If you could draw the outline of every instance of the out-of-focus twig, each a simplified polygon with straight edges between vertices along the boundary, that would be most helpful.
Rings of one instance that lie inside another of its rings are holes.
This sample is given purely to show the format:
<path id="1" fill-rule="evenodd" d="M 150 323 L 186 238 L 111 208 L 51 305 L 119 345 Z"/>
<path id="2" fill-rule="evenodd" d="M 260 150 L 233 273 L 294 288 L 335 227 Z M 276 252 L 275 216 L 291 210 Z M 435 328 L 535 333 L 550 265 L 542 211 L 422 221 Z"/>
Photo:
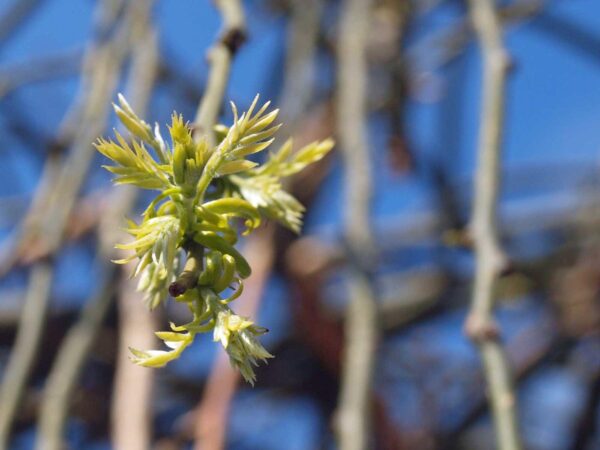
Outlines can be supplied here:
<path id="1" fill-rule="evenodd" d="M 368 53 L 370 62 L 369 107 L 375 110 L 381 109 L 389 123 L 390 129 L 388 141 L 389 160 L 391 168 L 399 172 L 404 172 L 413 168 L 413 159 L 405 130 L 405 119 L 406 101 L 408 97 L 408 72 L 404 59 L 404 42 L 409 23 L 417 6 L 410 2 L 391 0 L 380 0 L 374 8 L 372 29 L 377 31 L 370 34 L 369 38 Z"/>
<path id="2" fill-rule="evenodd" d="M 480 351 L 491 403 L 499 450 L 516 450 L 521 448 L 516 415 L 516 401 L 507 360 L 493 316 L 494 296 L 494 284 L 507 263 L 498 243 L 497 220 L 497 200 L 499 188 L 500 162 L 504 116 L 504 100 L 508 58 L 503 46 L 501 24 L 492 0 L 469 0 L 469 11 L 481 48 L 483 59 L 483 85 L 478 164 L 475 176 L 473 214 L 471 229 L 476 255 L 476 269 L 471 307 L 465 325 L 465 331 L 477 345 Z"/>
<path id="3" fill-rule="evenodd" d="M 120 328 L 119 333 L 119 346 L 117 352 L 116 370 L 111 411 L 112 445 L 117 449 L 121 448 L 134 450 L 151 448 L 152 428 L 152 390 L 154 382 L 154 371 L 133 364 L 129 357 L 130 353 L 129 346 L 144 348 L 150 348 L 156 345 L 154 333 L 156 329 L 155 319 L 152 314 L 141 300 L 134 283 L 124 272 L 119 285 L 117 301 Z"/>
<path id="4" fill-rule="evenodd" d="M 69 331 L 60 349 L 46 383 L 44 400 L 42 404 L 37 447 L 41 450 L 51 450 L 64 448 L 63 433 L 72 395 L 79 375 L 114 296 L 114 288 L 117 269 L 109 260 L 112 254 L 119 222 L 130 210 L 136 196 L 133 188 L 121 189 L 112 196 L 108 213 L 102 219 L 100 229 L 100 241 L 97 254 L 102 268 L 103 275 L 100 289 L 87 303 L 78 321 Z M 144 111 L 153 86 L 157 55 L 156 37 L 146 27 L 152 1 L 139 1 L 132 3 L 130 15 L 131 38 L 134 54 L 128 90 L 132 104 L 139 111 Z M 127 432 L 134 440 L 128 440 L 126 445 L 118 445 L 117 448 L 148 448 L 149 439 L 148 426 L 143 427 L 129 427 Z M 139 402 L 135 401 L 122 411 L 127 411 L 127 418 L 121 417 L 124 422 L 131 425 L 130 419 L 139 411 Z M 136 386 L 151 385 L 143 382 L 145 374 L 141 374 L 140 381 Z M 149 415 L 146 407 L 143 412 L 144 418 Z M 142 445 L 134 444 L 140 440 Z"/>
<path id="5" fill-rule="evenodd" d="M 292 0 L 288 36 L 286 58 L 285 75 L 280 106 L 282 113 L 282 122 L 288 130 L 307 109 L 312 99 L 314 87 L 317 43 L 319 37 L 321 13 L 323 7 L 322 0 Z M 285 134 L 281 130 L 279 134 Z"/>
<path id="6" fill-rule="evenodd" d="M 342 11 L 338 44 L 338 93 L 336 102 L 337 120 L 337 132 L 345 167 L 345 235 L 350 262 L 349 301 L 345 325 L 345 338 L 341 386 L 336 425 L 339 445 L 342 450 L 371 448 L 370 396 L 377 337 L 377 309 L 370 274 L 375 263 L 374 244 L 371 233 L 370 217 L 370 205 L 372 189 L 366 122 L 367 118 L 367 77 L 368 67 L 366 55 L 367 36 L 370 23 L 372 2 L 365 0 L 346 0 L 342 5 Z"/>
<path id="7" fill-rule="evenodd" d="M 535 28 L 544 32 L 551 38 L 559 41 L 563 44 L 568 46 L 573 50 L 587 57 L 596 64 L 600 63 L 600 37 L 594 28 L 587 29 L 575 21 L 562 14 L 551 13 L 548 11 L 539 16 L 534 24 Z"/>
<path id="8" fill-rule="evenodd" d="M 210 69 L 203 97 L 199 105 L 195 121 L 196 130 L 195 139 L 203 133 L 211 143 L 215 140 L 211 129 L 216 123 L 220 109 L 224 99 L 225 91 L 229 78 L 232 60 L 239 47 L 246 41 L 246 28 L 243 9 L 239 0 L 215 0 L 216 5 L 220 12 L 223 20 L 223 26 L 220 36 L 210 50 L 208 56 L 210 64 Z"/>
<path id="9" fill-rule="evenodd" d="M 418 62 L 421 58 L 434 59 L 434 68 L 439 68 L 444 66 L 461 52 L 472 39 L 473 29 L 471 22 L 466 17 L 437 33 L 429 34 L 423 39 L 412 45 L 407 51 L 407 61 L 408 67 L 420 67 Z M 503 25 L 508 25 L 528 19 L 539 13 L 547 4 L 548 0 L 517 0 L 507 5 L 497 9 L 499 19 Z"/>
<path id="10" fill-rule="evenodd" d="M 9 36 L 21 25 L 23 21 L 27 19 L 34 9 L 40 4 L 42 0 L 14 0 L 12 4 L 11 4 L 0 18 L 0 43 L 8 39 Z"/>
<path id="11" fill-rule="evenodd" d="M 114 447 L 119 449 L 144 450 L 150 447 L 152 435 L 152 392 L 155 371 L 133 364 L 130 360 L 129 346 L 140 348 L 152 348 L 155 344 L 155 318 L 136 293 L 135 282 L 123 273 L 117 298 L 119 317 L 119 340 L 114 387 L 111 409 L 112 442 Z M 134 53 L 128 88 L 133 107 L 137 112 L 146 110 L 154 86 L 159 60 L 158 38 L 150 23 L 150 10 L 154 0 L 147 0 L 139 7 L 144 9 L 138 15 L 140 30 L 133 49 Z M 126 266 L 126 271 L 130 272 L 131 268 Z"/>
<path id="12" fill-rule="evenodd" d="M 36 82 L 45 81 L 55 78 L 78 75 L 80 69 L 83 52 L 79 47 L 78 49 L 69 50 L 35 59 L 22 62 L 1 69 L 0 74 L 0 99 L 19 87 Z"/>
<path id="13" fill-rule="evenodd" d="M 60 165 L 64 152 L 73 140 L 75 136 L 74 122 L 70 120 L 64 120 L 57 140 L 53 142 L 49 150 L 39 182 L 32 200 L 27 212 L 19 227 L 14 231 L 0 251 L 0 278 L 6 275 L 19 261 L 22 254 L 27 252 L 28 247 L 35 246 L 37 254 L 50 255 L 50 249 L 39 247 L 44 244 L 37 239 L 42 235 L 42 225 L 45 213 L 52 191 L 60 172 Z"/>
<path id="14" fill-rule="evenodd" d="M 64 227 L 86 175 L 93 153 L 91 143 L 103 129 L 106 119 L 107 106 L 117 81 L 127 48 L 122 43 L 127 41 L 130 31 L 128 23 L 125 19 L 110 38 L 90 47 L 85 74 L 81 91 L 85 97 L 76 100 L 82 107 L 71 151 L 60 171 L 38 214 L 43 220 L 40 225 L 44 243 L 50 250 L 52 256 L 59 249 L 63 239 Z M 51 256 L 47 260 L 35 265 L 31 272 L 23 312 L 16 339 L 0 390 L 0 449 L 8 448 L 10 431 L 38 349 L 47 312 L 52 278 L 54 270 Z M 100 22 L 109 24 L 118 20 L 121 3 L 107 0 L 99 4 L 100 12 Z"/>
<path id="15" fill-rule="evenodd" d="M 40 414 L 37 438 L 36 448 L 40 450 L 59 450 L 64 448 L 63 432 L 67 418 L 76 382 L 94 342 L 95 338 L 115 294 L 114 290 L 116 270 L 104 263 L 102 269 L 102 280 L 101 287 L 86 304 L 77 322 L 71 327 L 62 343 L 47 379 Z M 128 206 L 133 196 L 129 190 L 125 196 L 122 192 L 112 198 L 114 207 L 110 210 L 109 215 L 104 217 L 107 225 L 102 228 L 107 230 L 110 225 L 113 230 L 118 229 L 118 225 L 123 215 L 129 210 Z M 99 246 L 98 257 L 105 261 L 111 256 L 115 240 L 114 232 L 100 236 L 101 242 Z"/>

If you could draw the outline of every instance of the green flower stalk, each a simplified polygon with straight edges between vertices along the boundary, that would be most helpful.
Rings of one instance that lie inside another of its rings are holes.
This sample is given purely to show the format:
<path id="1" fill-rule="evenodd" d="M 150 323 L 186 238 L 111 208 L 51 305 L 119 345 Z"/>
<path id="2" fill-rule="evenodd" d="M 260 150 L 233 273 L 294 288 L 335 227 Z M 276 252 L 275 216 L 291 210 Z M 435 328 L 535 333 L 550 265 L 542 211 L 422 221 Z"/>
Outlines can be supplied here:
<path id="1" fill-rule="evenodd" d="M 181 325 L 171 323 L 170 330 L 155 333 L 170 350 L 131 350 L 133 362 L 143 366 L 160 367 L 177 358 L 191 344 L 198 333 L 213 332 L 214 342 L 219 341 L 227 352 L 231 362 L 251 385 L 255 380 L 254 365 L 273 357 L 259 342 L 258 337 L 268 330 L 234 313 L 230 304 L 242 294 L 244 280 L 252 273 L 249 264 L 235 246 L 240 236 L 250 234 L 266 219 L 271 219 L 296 232 L 300 230 L 304 208 L 296 199 L 282 188 L 281 179 L 297 173 L 329 152 L 334 145 L 331 139 L 312 143 L 292 154 L 292 141 L 288 140 L 277 152 L 271 153 L 264 164 L 260 165 L 245 158 L 271 147 L 280 125 L 273 125 L 279 111 L 268 112 L 269 102 L 257 109 L 258 95 L 254 100 L 248 111 L 240 116 L 235 105 L 231 104 L 234 117 L 232 126 L 217 125 L 213 131 L 216 144 L 211 146 L 206 136 L 194 141 L 191 128 L 179 114 L 173 114 L 170 128 L 170 145 L 163 138 L 157 123 L 154 128 L 139 118 L 120 94 L 119 105 L 113 105 L 117 115 L 132 137 L 128 141 L 115 131 L 116 141 L 100 139 L 95 145 L 99 152 L 116 164 L 104 167 L 115 175 L 115 184 L 131 184 L 143 189 L 156 190 L 158 194 L 144 211 L 140 222 L 129 221 L 128 231 L 134 238 L 132 242 L 116 246 L 121 249 L 132 251 L 132 255 L 114 262 L 121 264 L 137 260 L 132 276 L 139 277 L 138 290 L 144 292 L 149 307 L 153 309 L 171 297 L 187 305 L 191 314 L 191 322 Z"/>

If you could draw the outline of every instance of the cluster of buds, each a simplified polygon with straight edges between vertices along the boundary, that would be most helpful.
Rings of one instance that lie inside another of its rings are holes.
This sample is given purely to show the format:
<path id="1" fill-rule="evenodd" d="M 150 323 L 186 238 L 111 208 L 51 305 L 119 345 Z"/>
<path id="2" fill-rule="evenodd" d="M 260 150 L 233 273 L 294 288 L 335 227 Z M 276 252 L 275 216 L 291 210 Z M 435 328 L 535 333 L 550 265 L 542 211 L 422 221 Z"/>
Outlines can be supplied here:
<path id="1" fill-rule="evenodd" d="M 290 139 L 261 165 L 245 158 L 271 147 L 280 125 L 273 125 L 278 111 L 268 112 L 269 102 L 257 109 L 258 96 L 253 102 L 248 111 L 240 116 L 232 102 L 234 119 L 232 126 L 216 125 L 213 136 L 194 139 L 191 128 L 179 114 L 173 114 L 170 128 L 170 144 L 163 139 L 158 125 L 153 128 L 137 116 L 123 97 L 119 95 L 119 105 L 115 105 L 116 114 L 132 136 L 129 142 L 116 132 L 116 141 L 100 139 L 96 144 L 97 150 L 117 165 L 103 166 L 115 175 L 115 184 L 128 184 L 159 192 L 145 210 L 139 223 L 130 220 L 128 231 L 135 239 L 131 242 L 116 247 L 134 252 L 129 256 L 114 262 L 121 263 L 138 260 L 132 276 L 139 276 L 138 289 L 146 293 L 146 300 L 150 308 L 155 308 L 171 297 L 187 305 L 193 319 L 188 324 L 179 325 L 171 324 L 171 330 L 155 333 L 170 350 L 132 350 L 133 361 L 143 366 L 160 367 L 177 358 L 191 344 L 198 333 L 212 332 L 215 342 L 221 342 L 232 363 L 249 383 L 255 382 L 254 366 L 272 356 L 257 340 L 267 330 L 236 314 L 229 305 L 242 294 L 243 282 L 251 273 L 250 265 L 235 246 L 239 238 L 258 228 L 264 219 L 272 219 L 296 232 L 300 230 L 304 208 L 294 197 L 283 189 L 280 179 L 293 175 L 324 156 L 333 146 L 332 140 L 314 142 L 293 153 Z"/>

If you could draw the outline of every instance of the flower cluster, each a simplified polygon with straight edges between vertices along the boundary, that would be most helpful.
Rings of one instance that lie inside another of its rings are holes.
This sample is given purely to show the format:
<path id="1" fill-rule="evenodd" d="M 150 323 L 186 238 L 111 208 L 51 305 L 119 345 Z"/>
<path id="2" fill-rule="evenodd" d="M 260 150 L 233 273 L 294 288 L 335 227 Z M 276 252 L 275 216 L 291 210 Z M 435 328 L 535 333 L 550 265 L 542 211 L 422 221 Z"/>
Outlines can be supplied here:
<path id="1" fill-rule="evenodd" d="M 242 294 L 243 280 L 252 273 L 249 264 L 235 246 L 240 236 L 253 232 L 265 218 L 275 220 L 296 232 L 300 230 L 303 208 L 295 198 L 283 189 L 280 179 L 293 175 L 324 156 L 334 145 L 330 139 L 310 144 L 296 152 L 292 152 L 292 141 L 288 141 L 261 166 L 245 158 L 270 147 L 280 126 L 273 125 L 278 111 L 267 112 L 269 102 L 257 109 L 258 96 L 247 112 L 239 116 L 236 107 L 232 104 L 234 118 L 232 126 L 216 125 L 211 138 L 194 139 L 191 127 L 178 114 L 173 114 L 170 128 L 170 145 L 162 136 L 158 124 L 153 128 L 137 116 L 123 97 L 119 95 L 119 105 L 114 106 L 117 115 L 132 136 L 129 142 L 116 132 L 116 141 L 100 139 L 96 144 L 97 150 L 116 164 L 104 167 L 115 175 L 115 184 L 129 184 L 159 192 L 145 210 L 140 223 L 130 221 L 128 231 L 135 240 L 117 247 L 134 252 L 130 256 L 114 262 L 121 263 L 138 260 L 132 276 L 139 276 L 138 290 L 145 292 L 149 308 L 155 308 L 171 296 L 189 308 L 193 320 L 183 325 L 171 324 L 171 330 L 155 333 L 170 350 L 132 350 L 134 363 L 150 367 L 160 367 L 179 356 L 194 340 L 196 333 L 212 332 L 215 341 L 219 341 L 228 353 L 231 362 L 249 383 L 255 381 L 254 366 L 272 356 L 256 339 L 267 330 L 232 312 L 230 303 Z"/>

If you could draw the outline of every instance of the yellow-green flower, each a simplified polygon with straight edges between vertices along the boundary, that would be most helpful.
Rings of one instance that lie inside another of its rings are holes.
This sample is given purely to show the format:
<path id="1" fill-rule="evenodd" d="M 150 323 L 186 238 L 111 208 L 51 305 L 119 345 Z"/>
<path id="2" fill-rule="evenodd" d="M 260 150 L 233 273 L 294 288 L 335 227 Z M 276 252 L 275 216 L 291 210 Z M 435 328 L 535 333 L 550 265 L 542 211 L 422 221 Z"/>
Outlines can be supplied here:
<path id="1" fill-rule="evenodd" d="M 173 113 L 169 128 L 171 143 L 164 141 L 158 124 L 153 128 L 137 116 L 125 99 L 119 94 L 119 105 L 115 105 L 116 114 L 131 134 L 129 141 L 117 133 L 115 141 L 100 139 L 96 144 L 97 150 L 115 164 L 104 167 L 115 175 L 114 183 L 129 184 L 159 192 L 146 208 L 139 223 L 130 221 L 128 231 L 135 240 L 116 247 L 133 252 L 129 256 L 114 262 L 123 263 L 138 259 L 132 276 L 139 276 L 138 290 L 143 291 L 150 307 L 154 308 L 168 299 L 169 293 L 189 308 L 193 320 L 183 325 L 171 325 L 171 331 L 155 333 L 169 349 L 142 351 L 131 348 L 134 363 L 150 367 L 161 367 L 177 357 L 191 344 L 198 333 L 213 332 L 214 341 L 220 341 L 227 352 L 233 366 L 239 369 L 245 379 L 253 384 L 255 380 L 254 366 L 272 356 L 260 343 L 257 338 L 267 330 L 235 314 L 229 306 L 242 294 L 243 280 L 250 275 L 251 267 L 235 246 L 238 238 L 255 230 L 264 219 L 272 219 L 296 232 L 300 230 L 304 208 L 294 197 L 283 189 L 281 179 L 294 174 L 323 157 L 333 147 L 333 141 L 314 142 L 293 154 L 291 141 L 287 142 L 261 165 L 245 158 L 271 147 L 280 125 L 274 125 L 278 110 L 268 112 L 269 102 L 258 108 L 258 95 L 248 110 L 240 116 L 232 103 L 234 119 L 230 127 L 220 124 L 214 129 L 215 145 L 209 145 L 214 140 L 204 137 L 194 141 L 191 128 L 180 115 Z M 222 297 L 224 292 L 229 292 L 229 297 Z M 243 220 L 244 227 L 240 227 L 239 219 Z"/>

